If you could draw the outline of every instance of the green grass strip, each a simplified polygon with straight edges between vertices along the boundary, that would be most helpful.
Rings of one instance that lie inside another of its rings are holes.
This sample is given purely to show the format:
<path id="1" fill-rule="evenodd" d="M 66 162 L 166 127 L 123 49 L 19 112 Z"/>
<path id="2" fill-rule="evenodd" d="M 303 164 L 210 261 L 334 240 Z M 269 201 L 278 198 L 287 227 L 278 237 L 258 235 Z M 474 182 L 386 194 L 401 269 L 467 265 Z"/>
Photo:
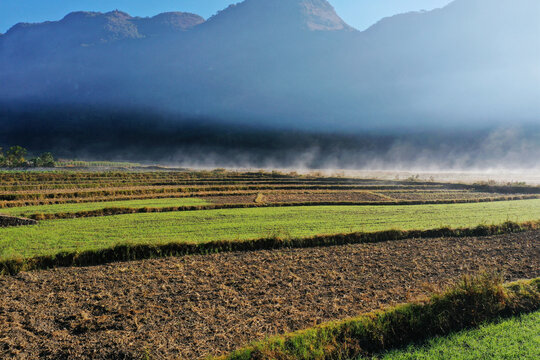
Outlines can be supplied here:
<path id="1" fill-rule="evenodd" d="M 194 197 L 188 197 L 186 198 L 172 198 L 152 199 L 113 201 L 100 202 L 74 203 L 56 204 L 18 207 L 6 208 L 0 209 L 0 213 L 8 215 L 17 216 L 30 217 L 34 218 L 39 217 L 45 218 L 52 214 L 52 218 L 60 218 L 81 217 L 76 214 L 82 214 L 102 211 L 106 213 L 104 210 L 113 208 L 124 209 L 138 210 L 142 208 L 161 208 L 172 207 L 193 206 L 208 205 L 207 201 L 203 199 Z M 61 215 L 56 217 L 53 215 Z"/>
<path id="2" fill-rule="evenodd" d="M 488 321 L 535 311 L 540 308 L 540 279 L 518 282 L 503 286 L 501 276 L 485 274 L 475 277 L 467 277 L 445 294 L 435 296 L 423 303 L 416 303 L 399 306 L 386 311 L 372 313 L 348 320 L 328 323 L 314 328 L 271 338 L 265 341 L 259 342 L 220 358 L 230 360 L 268 359 L 283 360 L 303 359 L 307 360 L 330 359 L 354 359 L 360 357 L 371 357 L 376 354 L 413 343 L 422 341 L 430 337 L 447 335 L 453 332 L 472 327 L 476 327 Z"/>
<path id="3" fill-rule="evenodd" d="M 185 211 L 254 208 L 283 207 L 314 206 L 383 206 L 416 205 L 457 204 L 510 201 L 539 199 L 537 195 L 526 195 L 522 196 L 510 196 L 489 198 L 442 200 L 416 200 L 386 201 L 380 202 L 376 201 L 354 202 L 339 201 L 331 202 L 298 202 L 221 204 L 211 204 L 200 198 L 179 198 L 120 201 L 116 201 L 97 203 L 60 204 L 50 205 L 32 206 L 17 208 L 0 209 L 0 213 L 17 216 L 21 216 L 36 220 L 48 220 L 106 216 L 141 213 L 151 213 Z"/>
<path id="4" fill-rule="evenodd" d="M 486 236 L 540 229 L 540 221 L 517 224 L 509 221 L 499 225 L 482 225 L 471 228 L 461 228 L 457 229 L 445 228 L 426 230 L 411 230 L 407 231 L 391 230 L 368 233 L 355 233 L 317 236 L 300 238 L 289 238 L 285 239 L 277 237 L 264 238 L 253 240 L 219 240 L 195 243 L 183 242 L 175 242 L 163 244 L 119 244 L 112 247 L 93 250 L 66 252 L 62 252 L 51 255 L 37 256 L 26 258 L 11 258 L 0 260 L 0 274 L 15 274 L 21 271 L 26 271 L 58 267 L 85 266 L 104 264 L 112 262 L 139 260 L 153 258 L 236 251 L 253 251 L 266 249 L 319 247 L 361 243 L 372 243 L 413 238 L 461 237 L 478 236 Z"/>
<path id="5" fill-rule="evenodd" d="M 55 256 L 61 252 L 76 253 L 109 249 L 119 245 L 158 247 L 173 243 L 201 244 L 212 242 L 239 242 L 270 238 L 301 239 L 327 234 L 362 233 L 378 232 L 396 229 L 403 230 L 423 230 L 447 227 L 452 228 L 470 228 L 482 224 L 501 224 L 507 221 L 518 223 L 540 219 L 540 200 L 514 201 L 464 204 L 382 206 L 312 206 L 229 209 L 136 214 L 42 221 L 38 225 L 18 227 L 0 228 L 0 260 L 32 258 L 38 256 Z"/>
<path id="6" fill-rule="evenodd" d="M 540 359 L 540 310 L 531 314 L 526 314 L 491 324 L 484 324 L 480 328 L 472 330 L 465 330 L 446 337 L 435 337 L 422 347 L 411 346 L 404 350 L 395 350 L 379 356 L 374 357 L 375 359 L 390 360 L 444 360 L 448 359 L 461 360 L 507 359 L 535 360 Z"/>

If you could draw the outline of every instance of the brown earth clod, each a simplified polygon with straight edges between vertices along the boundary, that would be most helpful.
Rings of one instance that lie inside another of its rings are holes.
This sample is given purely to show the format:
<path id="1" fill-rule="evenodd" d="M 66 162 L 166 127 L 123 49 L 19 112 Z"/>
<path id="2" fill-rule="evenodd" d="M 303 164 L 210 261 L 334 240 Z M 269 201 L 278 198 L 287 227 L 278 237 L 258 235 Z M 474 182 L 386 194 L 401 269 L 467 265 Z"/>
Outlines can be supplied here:
<path id="1" fill-rule="evenodd" d="M 9 216 L 0 214 L 0 227 L 25 226 L 23 225 L 33 225 L 38 224 L 36 220 L 26 218 Z"/>

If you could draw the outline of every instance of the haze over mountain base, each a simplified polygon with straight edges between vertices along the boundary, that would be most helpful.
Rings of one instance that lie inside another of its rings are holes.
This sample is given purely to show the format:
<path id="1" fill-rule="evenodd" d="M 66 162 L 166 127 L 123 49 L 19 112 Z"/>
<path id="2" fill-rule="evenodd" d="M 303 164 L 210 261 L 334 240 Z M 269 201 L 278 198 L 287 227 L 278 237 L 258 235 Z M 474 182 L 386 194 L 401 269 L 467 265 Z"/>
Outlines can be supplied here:
<path id="1" fill-rule="evenodd" d="M 285 127 L 264 127 L 222 122 L 203 118 L 184 118 L 173 115 L 157 114 L 147 110 L 129 111 L 75 106 L 68 107 L 2 106 L 0 112 L 0 122 L 7 124 L 0 133 L 0 144 L 10 145 L 21 144 L 36 153 L 52 151 L 59 157 L 99 160 L 122 160 L 154 162 L 179 166 L 295 168 L 300 169 L 352 169 L 433 170 L 540 169 L 540 127 L 534 125 L 467 130 L 367 131 L 360 132 L 292 130 Z"/>

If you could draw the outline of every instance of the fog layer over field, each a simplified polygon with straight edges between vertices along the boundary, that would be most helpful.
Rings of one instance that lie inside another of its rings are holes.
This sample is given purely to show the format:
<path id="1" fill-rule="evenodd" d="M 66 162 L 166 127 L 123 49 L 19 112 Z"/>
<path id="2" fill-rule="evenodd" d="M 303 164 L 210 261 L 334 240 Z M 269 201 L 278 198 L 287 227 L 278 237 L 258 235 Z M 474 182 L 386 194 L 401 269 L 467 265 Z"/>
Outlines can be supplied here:
<path id="1" fill-rule="evenodd" d="M 58 157 L 101 160 L 125 160 L 141 162 L 156 162 L 175 166 L 218 167 L 254 167 L 308 169 L 352 169 L 424 171 L 459 170 L 527 170 L 540 169 L 540 127 L 532 125 L 437 131 L 431 130 L 342 132 L 294 130 L 282 127 L 267 127 L 227 124 L 202 118 L 188 119 L 171 116 L 156 115 L 147 111 L 128 112 L 122 111 L 92 111 L 88 108 L 75 107 L 69 110 L 49 108 L 16 107 L 3 106 L 0 110 L 0 123 L 4 119 L 17 119 L 7 122 L 0 134 L 0 146 L 21 144 L 34 152 L 53 151 Z"/>

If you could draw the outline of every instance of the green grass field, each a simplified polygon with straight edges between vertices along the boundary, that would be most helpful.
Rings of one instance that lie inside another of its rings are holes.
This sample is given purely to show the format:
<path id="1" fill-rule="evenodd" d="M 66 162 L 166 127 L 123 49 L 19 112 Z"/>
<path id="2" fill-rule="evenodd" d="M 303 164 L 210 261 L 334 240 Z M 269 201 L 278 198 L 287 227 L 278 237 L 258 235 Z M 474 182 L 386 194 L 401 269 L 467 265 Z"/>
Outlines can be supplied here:
<path id="1" fill-rule="evenodd" d="M 127 208 L 141 208 L 148 207 L 152 208 L 182 206 L 187 206 L 206 205 L 209 203 L 203 199 L 197 198 L 165 198 L 163 199 L 152 199 L 136 200 L 116 201 L 100 202 L 74 203 L 46 205 L 20 207 L 4 208 L 0 209 L 0 213 L 15 216 L 26 216 L 38 213 L 47 214 L 62 213 L 98 210 L 108 208 L 120 207 Z"/>
<path id="2" fill-rule="evenodd" d="M 106 248 L 121 243 L 141 243 L 160 244 L 174 242 L 205 242 L 215 240 L 244 240 L 275 236 L 286 237 L 297 237 L 352 232 L 366 232 L 393 229 L 407 230 L 446 227 L 469 227 L 481 224 L 497 224 L 509 220 L 519 222 L 540 219 L 540 199 L 502 202 L 461 204 L 385 206 L 326 206 L 208 210 L 162 213 L 147 213 L 88 218 L 42 221 L 37 225 L 0 229 L 0 259 L 33 257 L 39 255 L 52 255 L 62 251 L 79 251 Z"/>
<path id="3" fill-rule="evenodd" d="M 493 324 L 485 325 L 477 329 L 459 332 L 447 337 L 435 338 L 429 341 L 423 347 L 416 347 L 412 346 L 404 350 L 390 352 L 378 358 L 386 360 L 415 360 L 419 359 L 442 360 L 448 359 L 465 360 L 496 359 L 540 359 L 540 311 L 530 314 L 506 320 Z"/>

